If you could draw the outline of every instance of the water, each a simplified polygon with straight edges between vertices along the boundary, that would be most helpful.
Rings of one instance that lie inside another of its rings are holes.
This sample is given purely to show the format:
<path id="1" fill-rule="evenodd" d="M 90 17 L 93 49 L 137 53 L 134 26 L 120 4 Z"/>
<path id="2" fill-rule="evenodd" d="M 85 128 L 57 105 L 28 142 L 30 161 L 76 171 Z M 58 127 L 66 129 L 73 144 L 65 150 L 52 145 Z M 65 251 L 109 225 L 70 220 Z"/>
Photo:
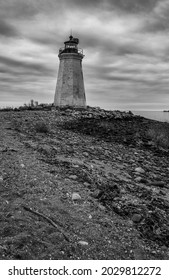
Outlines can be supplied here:
<path id="1" fill-rule="evenodd" d="M 135 110 L 131 111 L 136 115 L 139 115 L 149 119 L 151 119 L 163 122 L 169 122 L 169 112 L 157 111 L 133 111 Z"/>

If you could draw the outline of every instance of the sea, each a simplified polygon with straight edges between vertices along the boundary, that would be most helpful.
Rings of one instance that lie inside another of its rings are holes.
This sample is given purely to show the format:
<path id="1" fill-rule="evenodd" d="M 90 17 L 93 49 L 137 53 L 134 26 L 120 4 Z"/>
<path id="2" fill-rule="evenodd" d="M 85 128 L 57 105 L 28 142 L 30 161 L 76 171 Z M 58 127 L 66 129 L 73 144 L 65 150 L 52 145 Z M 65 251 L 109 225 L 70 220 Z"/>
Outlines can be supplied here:
<path id="1" fill-rule="evenodd" d="M 157 111 L 135 111 L 133 110 L 132 112 L 133 114 L 142 116 L 149 119 L 156 120 L 162 122 L 168 122 L 169 124 L 169 112 Z"/>

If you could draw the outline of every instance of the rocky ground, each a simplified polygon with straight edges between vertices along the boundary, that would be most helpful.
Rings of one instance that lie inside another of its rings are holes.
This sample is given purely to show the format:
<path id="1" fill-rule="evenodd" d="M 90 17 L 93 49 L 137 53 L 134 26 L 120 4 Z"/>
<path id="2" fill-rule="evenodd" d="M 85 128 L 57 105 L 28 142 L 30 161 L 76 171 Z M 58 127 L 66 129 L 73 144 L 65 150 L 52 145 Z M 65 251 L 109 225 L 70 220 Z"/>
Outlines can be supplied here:
<path id="1" fill-rule="evenodd" d="M 154 127 L 165 130 L 169 130 L 169 124 L 152 121 L 127 113 L 116 111 L 105 111 L 98 108 L 89 108 L 85 110 L 75 110 L 67 109 L 0 112 L 0 253 L 0 259 L 126 259 L 169 259 L 169 150 L 167 145 L 161 145 L 150 133 Z"/>

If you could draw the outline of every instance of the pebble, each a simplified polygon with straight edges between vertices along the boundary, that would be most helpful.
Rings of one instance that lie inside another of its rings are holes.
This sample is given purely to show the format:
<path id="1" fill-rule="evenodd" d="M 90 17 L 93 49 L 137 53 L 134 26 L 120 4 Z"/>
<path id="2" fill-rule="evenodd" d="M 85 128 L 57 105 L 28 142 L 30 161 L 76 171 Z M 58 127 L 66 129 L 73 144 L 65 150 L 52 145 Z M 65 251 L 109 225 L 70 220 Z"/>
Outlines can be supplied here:
<path id="1" fill-rule="evenodd" d="M 88 242 L 84 241 L 78 241 L 78 245 L 79 244 L 83 246 L 88 246 Z"/>
<path id="2" fill-rule="evenodd" d="M 140 177 L 136 177 L 135 180 L 135 181 L 140 183 L 144 183 L 144 184 L 148 182 L 145 178 Z"/>
<path id="3" fill-rule="evenodd" d="M 42 150 L 48 154 L 49 153 L 51 153 L 51 146 L 46 144 L 45 143 L 42 147 L 41 146 Z"/>
<path id="4" fill-rule="evenodd" d="M 89 153 L 85 152 L 83 152 L 83 155 L 87 157 L 89 156 Z"/>
<path id="5" fill-rule="evenodd" d="M 135 172 L 142 173 L 144 173 L 146 171 L 140 167 L 136 167 L 138 168 L 135 168 Z"/>
<path id="6" fill-rule="evenodd" d="M 141 221 L 142 217 L 140 214 L 134 214 L 131 219 L 132 219 L 133 222 L 137 223 Z"/>
<path id="7" fill-rule="evenodd" d="M 104 206 L 100 204 L 99 203 L 98 208 L 103 211 L 106 210 L 106 206 L 105 208 Z"/>
<path id="8" fill-rule="evenodd" d="M 90 185 L 90 183 L 86 182 L 84 182 L 84 186 L 87 187 L 91 186 Z"/>
<path id="9" fill-rule="evenodd" d="M 0 177 L 0 183 L 4 182 L 3 181 L 3 177 L 1 175 Z"/>
<path id="10" fill-rule="evenodd" d="M 122 161 L 122 157 L 119 156 L 115 159 L 119 159 L 117 160 Z"/>
<path id="11" fill-rule="evenodd" d="M 159 235 L 162 233 L 160 228 L 157 228 L 155 232 L 158 236 Z"/>
<path id="12" fill-rule="evenodd" d="M 133 251 L 135 260 L 144 260 L 145 259 L 145 255 L 143 250 L 139 248 L 131 250 Z"/>
<path id="13" fill-rule="evenodd" d="M 166 191 L 162 190 L 160 190 L 159 194 L 162 195 L 166 195 Z"/>
<path id="14" fill-rule="evenodd" d="M 81 196 L 77 193 L 74 192 L 72 195 L 72 199 L 73 201 L 80 200 L 81 200 Z"/>
<path id="15" fill-rule="evenodd" d="M 23 168 L 26 166 L 23 164 L 19 165 Z"/>
<path id="16" fill-rule="evenodd" d="M 76 180 L 78 177 L 75 175 L 70 175 L 69 178 L 70 179 Z"/>
<path id="17" fill-rule="evenodd" d="M 135 180 L 137 182 L 141 182 L 142 178 L 143 177 L 136 177 Z"/>
<path id="18" fill-rule="evenodd" d="M 97 199 L 98 198 L 102 195 L 102 191 L 98 189 L 94 191 L 91 195 L 92 197 Z"/>

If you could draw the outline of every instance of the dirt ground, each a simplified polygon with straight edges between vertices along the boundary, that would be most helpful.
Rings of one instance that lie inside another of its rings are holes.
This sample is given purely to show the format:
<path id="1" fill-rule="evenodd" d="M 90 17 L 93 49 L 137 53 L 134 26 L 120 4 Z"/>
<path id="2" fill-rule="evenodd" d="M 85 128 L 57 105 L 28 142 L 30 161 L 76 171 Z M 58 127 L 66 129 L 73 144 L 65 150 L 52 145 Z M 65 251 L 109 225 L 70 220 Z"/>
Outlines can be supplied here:
<path id="1" fill-rule="evenodd" d="M 140 119 L 131 121 L 117 120 L 111 120 L 114 132 L 104 125 L 104 121 L 99 121 L 99 130 L 95 119 L 82 119 L 69 113 L 52 111 L 25 111 L 21 112 L 0 112 L 0 259 L 54 259 L 58 260 L 65 259 L 112 259 L 117 260 L 132 259 L 169 259 L 169 166 L 168 162 L 169 152 L 162 150 L 154 150 L 146 146 L 140 146 L 139 141 L 132 142 L 138 131 L 138 121 L 141 128 L 146 124 Z M 38 130 L 38 125 L 45 122 L 48 129 L 43 131 Z"/>

